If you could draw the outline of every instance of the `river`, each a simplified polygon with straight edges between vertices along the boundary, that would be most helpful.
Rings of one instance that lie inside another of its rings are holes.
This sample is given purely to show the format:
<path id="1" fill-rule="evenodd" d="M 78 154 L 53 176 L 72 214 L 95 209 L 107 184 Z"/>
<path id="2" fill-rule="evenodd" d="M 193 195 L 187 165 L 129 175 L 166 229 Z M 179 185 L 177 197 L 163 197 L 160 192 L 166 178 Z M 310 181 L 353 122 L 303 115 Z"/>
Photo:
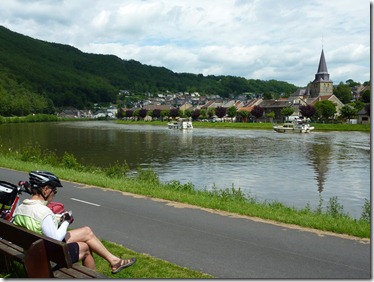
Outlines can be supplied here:
<path id="1" fill-rule="evenodd" d="M 177 180 L 184 184 L 190 182 L 198 189 L 239 189 L 260 201 L 275 200 L 297 208 L 303 208 L 310 205 L 314 210 L 322 199 L 325 207 L 331 197 L 338 197 L 338 201 L 352 217 L 360 218 L 365 199 L 370 199 L 370 134 L 365 132 L 313 132 L 309 134 L 282 134 L 269 130 L 214 129 L 172 130 L 162 126 L 142 125 L 122 125 L 109 121 L 79 121 L 74 122 L 4 124 L 0 126 L 0 145 L 15 149 L 28 145 L 36 145 L 54 152 L 61 157 L 65 151 L 74 154 L 80 163 L 106 167 L 117 162 L 126 161 L 130 168 L 152 168 L 159 176 L 161 181 Z"/>

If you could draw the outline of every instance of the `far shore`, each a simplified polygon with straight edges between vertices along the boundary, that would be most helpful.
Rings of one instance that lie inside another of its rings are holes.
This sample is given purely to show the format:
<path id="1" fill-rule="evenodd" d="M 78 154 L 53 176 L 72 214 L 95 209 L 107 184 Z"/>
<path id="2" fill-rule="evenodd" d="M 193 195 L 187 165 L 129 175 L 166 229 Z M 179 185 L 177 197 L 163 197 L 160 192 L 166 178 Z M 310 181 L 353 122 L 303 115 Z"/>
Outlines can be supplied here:
<path id="1" fill-rule="evenodd" d="M 236 129 L 273 130 L 273 126 L 277 123 L 267 122 L 211 122 L 193 121 L 193 128 L 219 128 Z M 74 121 L 90 121 L 98 119 L 86 118 L 66 118 L 48 114 L 34 114 L 36 115 L 31 115 L 19 117 L 4 117 L 0 116 L 0 124 L 11 123 L 38 122 Z M 310 124 L 315 127 L 314 131 L 357 131 L 370 132 L 371 126 L 370 124 L 351 124 L 340 122 L 342 123 L 323 123 L 311 122 Z M 160 126 L 165 126 L 167 129 L 167 121 L 159 121 L 155 120 L 151 121 L 137 120 L 138 121 L 131 120 L 100 118 L 97 120 L 111 120 L 121 124 L 142 124 Z"/>
<path id="2" fill-rule="evenodd" d="M 193 128 L 216 128 L 239 129 L 245 129 L 268 130 L 273 130 L 274 123 L 256 122 L 199 122 L 193 121 Z M 370 124 L 358 124 L 336 123 L 313 123 L 312 121 L 311 125 L 315 127 L 315 131 L 359 131 L 370 132 Z M 125 124 L 137 124 L 152 125 L 163 126 L 167 127 L 167 121 L 146 121 L 140 120 L 136 121 L 130 120 L 116 120 L 116 123 Z"/>

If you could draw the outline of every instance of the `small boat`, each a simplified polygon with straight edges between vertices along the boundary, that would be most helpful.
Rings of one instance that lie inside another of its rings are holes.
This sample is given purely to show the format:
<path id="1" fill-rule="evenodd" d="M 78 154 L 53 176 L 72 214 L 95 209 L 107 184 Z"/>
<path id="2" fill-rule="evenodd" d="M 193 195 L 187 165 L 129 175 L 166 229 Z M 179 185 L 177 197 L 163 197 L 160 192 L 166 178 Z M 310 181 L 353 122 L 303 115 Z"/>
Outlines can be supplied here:
<path id="1" fill-rule="evenodd" d="M 273 128 L 276 132 L 283 133 L 289 132 L 290 133 L 308 133 L 315 129 L 314 128 L 313 126 L 312 126 L 307 122 L 303 120 L 296 120 L 293 122 L 287 122 L 282 125 L 278 126 L 273 126 Z"/>
<path id="2" fill-rule="evenodd" d="M 176 120 L 178 121 L 173 121 L 168 123 L 168 128 L 171 129 L 191 129 L 193 128 L 192 121 L 188 120 Z"/>

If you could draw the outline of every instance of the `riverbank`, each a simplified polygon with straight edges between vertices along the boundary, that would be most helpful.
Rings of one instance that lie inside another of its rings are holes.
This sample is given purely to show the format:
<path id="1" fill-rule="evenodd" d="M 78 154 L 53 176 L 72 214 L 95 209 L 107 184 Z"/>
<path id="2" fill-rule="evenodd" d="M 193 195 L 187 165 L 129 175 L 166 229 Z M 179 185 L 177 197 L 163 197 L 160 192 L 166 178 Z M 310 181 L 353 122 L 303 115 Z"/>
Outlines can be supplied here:
<path id="1" fill-rule="evenodd" d="M 273 130 L 274 123 L 250 122 L 198 122 L 194 121 L 193 126 L 197 128 L 218 128 L 241 129 L 256 129 Z M 71 121 L 80 121 L 91 120 L 93 119 L 79 118 L 62 118 L 55 115 L 41 114 L 37 114 L 35 115 L 30 115 L 22 117 L 9 117 L 7 118 L 0 116 L 0 124 L 5 123 L 39 122 Z M 315 127 L 315 131 L 361 131 L 370 132 L 371 128 L 370 124 L 357 124 L 335 123 L 311 123 L 311 125 Z M 116 123 L 127 124 L 142 124 L 159 126 L 163 126 L 167 127 L 167 121 L 150 121 L 138 120 L 140 121 L 115 120 Z"/>
<path id="2" fill-rule="evenodd" d="M 140 170 L 128 176 L 129 169 L 126 164 L 117 163 L 107 168 L 89 167 L 79 164 L 74 156 L 67 153 L 60 159 L 53 153 L 29 147 L 16 152 L 2 147 L 0 158 L 0 166 L 27 172 L 35 169 L 52 171 L 62 179 L 137 194 L 184 203 L 206 208 L 234 213 L 245 216 L 256 217 L 277 222 L 297 225 L 303 227 L 363 238 L 370 238 L 370 202 L 367 198 L 362 209 L 362 217 L 358 220 L 351 218 L 344 212 L 344 208 L 335 196 L 329 199 L 320 199 L 320 204 L 315 210 L 308 205 L 302 209 L 293 208 L 276 201 L 267 201 L 261 202 L 257 201 L 255 196 L 247 196 L 239 189 L 231 188 L 210 191 L 204 190 L 196 190 L 191 183 L 183 184 L 175 180 L 166 183 L 162 183 L 156 173 L 150 169 Z M 322 209 L 323 201 L 327 202 L 326 208 Z"/>
<path id="3" fill-rule="evenodd" d="M 253 123 L 219 122 L 195 122 L 194 120 L 193 124 L 194 128 L 216 128 L 239 129 L 245 129 L 268 130 L 273 130 L 274 123 Z M 370 132 L 370 124 L 330 124 L 314 123 L 310 124 L 315 127 L 315 131 L 359 131 Z M 141 124 L 148 125 L 163 126 L 167 127 L 167 122 L 157 121 L 136 121 L 116 120 L 115 123 L 126 124 Z"/>

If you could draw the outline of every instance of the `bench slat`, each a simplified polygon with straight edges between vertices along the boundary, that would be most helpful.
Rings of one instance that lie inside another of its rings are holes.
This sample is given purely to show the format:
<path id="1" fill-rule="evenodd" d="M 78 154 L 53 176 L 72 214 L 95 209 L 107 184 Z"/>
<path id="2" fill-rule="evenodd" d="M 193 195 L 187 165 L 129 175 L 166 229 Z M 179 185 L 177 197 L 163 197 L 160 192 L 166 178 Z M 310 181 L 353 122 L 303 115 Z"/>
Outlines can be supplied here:
<path id="1" fill-rule="evenodd" d="M 14 259 L 20 262 L 22 262 L 24 257 L 23 249 L 18 247 L 14 245 L 12 246 L 6 243 L 5 244 L 3 240 L 0 240 L 0 251 L 2 254 L 14 257 Z M 18 248 L 15 248 L 16 247 Z"/>
<path id="2" fill-rule="evenodd" d="M 73 268 L 62 268 L 58 270 L 66 275 L 70 275 L 73 278 L 87 278 L 87 274 L 80 272 L 82 271 L 77 271 L 77 269 Z M 89 276 L 93 278 L 97 276 L 95 275 L 93 276 Z"/>
<path id="3" fill-rule="evenodd" d="M 73 277 L 65 272 L 59 271 L 61 270 L 57 270 L 53 272 L 54 276 L 54 278 L 65 279 L 72 279 Z M 83 277 L 86 278 L 90 278 L 88 277 Z"/>
<path id="4" fill-rule="evenodd" d="M 18 246 L 7 240 L 5 240 L 1 238 L 0 239 L 0 244 L 6 246 L 10 247 L 8 248 L 13 248 L 15 250 L 21 252 L 19 253 L 23 253 L 24 249 Z"/>
<path id="5" fill-rule="evenodd" d="M 88 275 L 94 278 L 108 278 L 108 277 L 102 274 L 88 268 L 80 264 L 76 263 L 77 264 L 73 264 L 72 268 L 77 271 L 86 275 Z"/>

